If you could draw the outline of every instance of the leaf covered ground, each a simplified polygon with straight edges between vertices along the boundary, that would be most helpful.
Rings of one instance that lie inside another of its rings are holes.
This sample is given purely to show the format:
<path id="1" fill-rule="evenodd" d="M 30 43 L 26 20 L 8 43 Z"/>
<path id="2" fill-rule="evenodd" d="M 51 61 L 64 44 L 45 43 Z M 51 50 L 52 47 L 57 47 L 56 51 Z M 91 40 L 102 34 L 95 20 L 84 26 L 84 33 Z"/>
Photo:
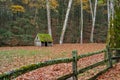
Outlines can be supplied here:
<path id="1" fill-rule="evenodd" d="M 120 63 L 117 63 L 117 64 L 113 66 L 114 67 L 110 69 L 105 73 L 99 76 L 97 80 L 120 80 Z"/>
<path id="2" fill-rule="evenodd" d="M 4 73 L 2 72 L 8 71 L 12 69 L 19 68 L 21 66 L 30 64 L 38 62 L 40 62 L 52 59 L 67 57 L 71 57 L 71 54 L 72 50 L 77 50 L 79 55 L 82 54 L 89 52 L 97 51 L 105 48 L 105 44 L 100 44 L 94 43 L 96 44 L 82 44 L 84 45 L 76 44 L 68 44 L 58 45 L 56 44 L 52 47 L 36 47 L 32 46 L 20 47 L 0 47 L 0 73 Z M 56 78 L 65 74 L 73 72 L 72 71 L 72 66 L 70 62 L 69 64 L 63 63 L 64 64 L 59 64 L 46 67 L 35 70 L 20 76 L 15 80 L 56 80 Z M 89 57 L 81 59 L 78 62 L 78 68 L 80 69 L 92 64 L 100 61 L 104 59 L 104 54 L 98 54 L 100 55 L 96 55 Z M 79 79 L 80 80 L 86 80 L 97 73 L 98 72 L 104 69 L 107 66 L 100 66 L 85 72 L 85 73 L 78 75 Z M 98 80 L 109 80 L 103 75 L 99 77 Z M 120 80 L 115 78 L 110 80 Z M 104 74 L 109 76 L 109 74 L 106 73 Z M 120 72 L 120 70 L 118 69 L 119 71 L 117 72 Z"/>

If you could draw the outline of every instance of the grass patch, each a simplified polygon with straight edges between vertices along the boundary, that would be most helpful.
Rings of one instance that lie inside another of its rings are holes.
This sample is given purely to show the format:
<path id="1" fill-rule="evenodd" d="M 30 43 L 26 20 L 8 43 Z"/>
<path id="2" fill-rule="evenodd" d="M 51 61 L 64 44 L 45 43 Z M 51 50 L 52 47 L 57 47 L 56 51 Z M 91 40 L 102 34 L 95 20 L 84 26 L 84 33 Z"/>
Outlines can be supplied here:
<path id="1" fill-rule="evenodd" d="M 12 69 L 17 68 L 21 66 L 30 64 L 39 62 L 50 59 L 53 59 L 65 57 L 67 54 L 66 52 L 59 53 L 55 53 L 49 50 L 50 49 L 43 48 L 41 49 L 37 49 L 33 50 L 35 49 L 30 50 L 24 49 L 8 50 L 4 50 L 0 51 L 0 73 L 11 70 Z"/>
<path id="2" fill-rule="evenodd" d="M 14 68 L 25 65 L 38 62 L 43 59 L 47 56 L 48 56 L 52 53 L 50 51 L 42 50 L 8 50 L 4 51 L 0 51 L 0 72 L 8 71 L 10 68 Z"/>

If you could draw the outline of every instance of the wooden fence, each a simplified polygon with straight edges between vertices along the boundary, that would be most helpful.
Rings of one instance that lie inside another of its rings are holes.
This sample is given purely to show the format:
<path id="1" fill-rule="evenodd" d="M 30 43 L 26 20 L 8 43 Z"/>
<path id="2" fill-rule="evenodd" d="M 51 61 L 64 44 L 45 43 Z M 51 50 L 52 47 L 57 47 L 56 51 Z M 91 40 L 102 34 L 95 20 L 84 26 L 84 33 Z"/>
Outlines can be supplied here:
<path id="1" fill-rule="evenodd" d="M 59 80 L 65 80 L 72 77 L 73 79 L 74 80 L 78 80 L 78 79 L 77 75 L 91 69 L 101 65 L 107 65 L 107 67 L 102 71 L 101 71 L 94 76 L 89 79 L 90 80 L 94 80 L 100 75 L 105 72 L 110 68 L 112 67 L 112 59 L 117 59 L 116 57 L 112 57 L 111 51 L 109 50 L 117 50 L 115 49 L 111 49 L 107 47 L 106 48 L 106 49 L 100 51 L 94 52 L 89 53 L 81 55 L 77 55 L 77 51 L 72 51 L 72 58 L 62 58 L 51 60 L 38 63 L 25 66 L 22 67 L 18 69 L 10 71 L 0 75 L 0 80 L 8 80 L 18 77 L 20 75 L 36 69 L 51 65 L 63 63 L 68 63 L 72 62 L 72 70 L 73 72 L 69 74 L 64 75 L 56 79 Z M 91 65 L 79 70 L 77 68 L 77 62 L 79 59 L 91 56 L 98 54 L 102 54 L 100 53 L 105 53 L 108 57 L 104 60 Z"/>

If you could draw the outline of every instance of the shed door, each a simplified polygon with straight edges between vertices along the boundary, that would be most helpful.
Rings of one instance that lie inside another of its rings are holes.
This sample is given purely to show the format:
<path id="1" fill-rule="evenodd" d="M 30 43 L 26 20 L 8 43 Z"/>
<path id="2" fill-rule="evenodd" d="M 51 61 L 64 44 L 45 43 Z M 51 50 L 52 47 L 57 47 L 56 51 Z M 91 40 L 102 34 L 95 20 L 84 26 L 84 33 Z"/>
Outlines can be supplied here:
<path id="1" fill-rule="evenodd" d="M 48 46 L 47 42 L 45 42 L 45 46 Z"/>

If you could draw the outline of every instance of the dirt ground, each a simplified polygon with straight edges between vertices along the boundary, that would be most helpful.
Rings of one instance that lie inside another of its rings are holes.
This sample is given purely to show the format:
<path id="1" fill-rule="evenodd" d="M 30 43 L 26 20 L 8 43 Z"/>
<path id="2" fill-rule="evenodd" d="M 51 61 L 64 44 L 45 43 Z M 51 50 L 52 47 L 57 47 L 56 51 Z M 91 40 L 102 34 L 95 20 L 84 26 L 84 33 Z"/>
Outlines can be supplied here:
<path id="1" fill-rule="evenodd" d="M 95 43 L 93 44 L 64 44 L 63 45 L 55 44 L 54 46 L 50 47 L 41 47 L 29 46 L 21 47 L 23 46 L 19 47 L 0 47 L 0 51 L 10 50 L 14 50 L 18 49 L 23 50 L 43 50 L 43 49 L 51 51 L 52 55 L 57 55 L 58 53 L 58 55 L 62 53 L 67 53 L 66 57 L 71 57 L 71 54 L 72 50 L 77 50 L 79 55 L 82 54 L 89 52 L 92 52 L 100 50 L 105 48 L 105 44 L 99 44 Z M 18 80 L 56 80 L 56 78 L 65 74 L 72 72 L 72 67 L 71 63 L 67 64 L 59 64 L 55 65 L 42 68 L 35 70 L 20 76 L 17 78 L 15 79 Z M 98 76 L 98 80 L 119 80 L 120 78 L 120 70 L 119 66 L 120 64 L 118 64 L 112 69 L 111 69 L 106 73 L 99 77 Z M 102 60 L 104 59 L 104 55 L 103 54 L 99 54 L 99 55 L 92 56 L 87 58 L 84 58 L 78 61 L 78 66 L 79 68 L 83 68 L 84 67 L 92 64 Z M 98 67 L 93 70 L 87 72 L 83 74 L 79 75 L 79 80 L 87 80 L 92 74 L 92 77 L 96 73 L 103 69 L 104 67 L 105 69 L 105 66 L 101 66 L 99 67 Z M 49 58 L 46 56 L 47 60 L 48 59 L 52 59 L 50 55 Z M 117 76 L 113 75 L 115 74 L 119 74 Z M 42 61 L 46 60 L 46 59 L 42 59 Z M 113 72 L 115 73 L 112 73 Z"/>

